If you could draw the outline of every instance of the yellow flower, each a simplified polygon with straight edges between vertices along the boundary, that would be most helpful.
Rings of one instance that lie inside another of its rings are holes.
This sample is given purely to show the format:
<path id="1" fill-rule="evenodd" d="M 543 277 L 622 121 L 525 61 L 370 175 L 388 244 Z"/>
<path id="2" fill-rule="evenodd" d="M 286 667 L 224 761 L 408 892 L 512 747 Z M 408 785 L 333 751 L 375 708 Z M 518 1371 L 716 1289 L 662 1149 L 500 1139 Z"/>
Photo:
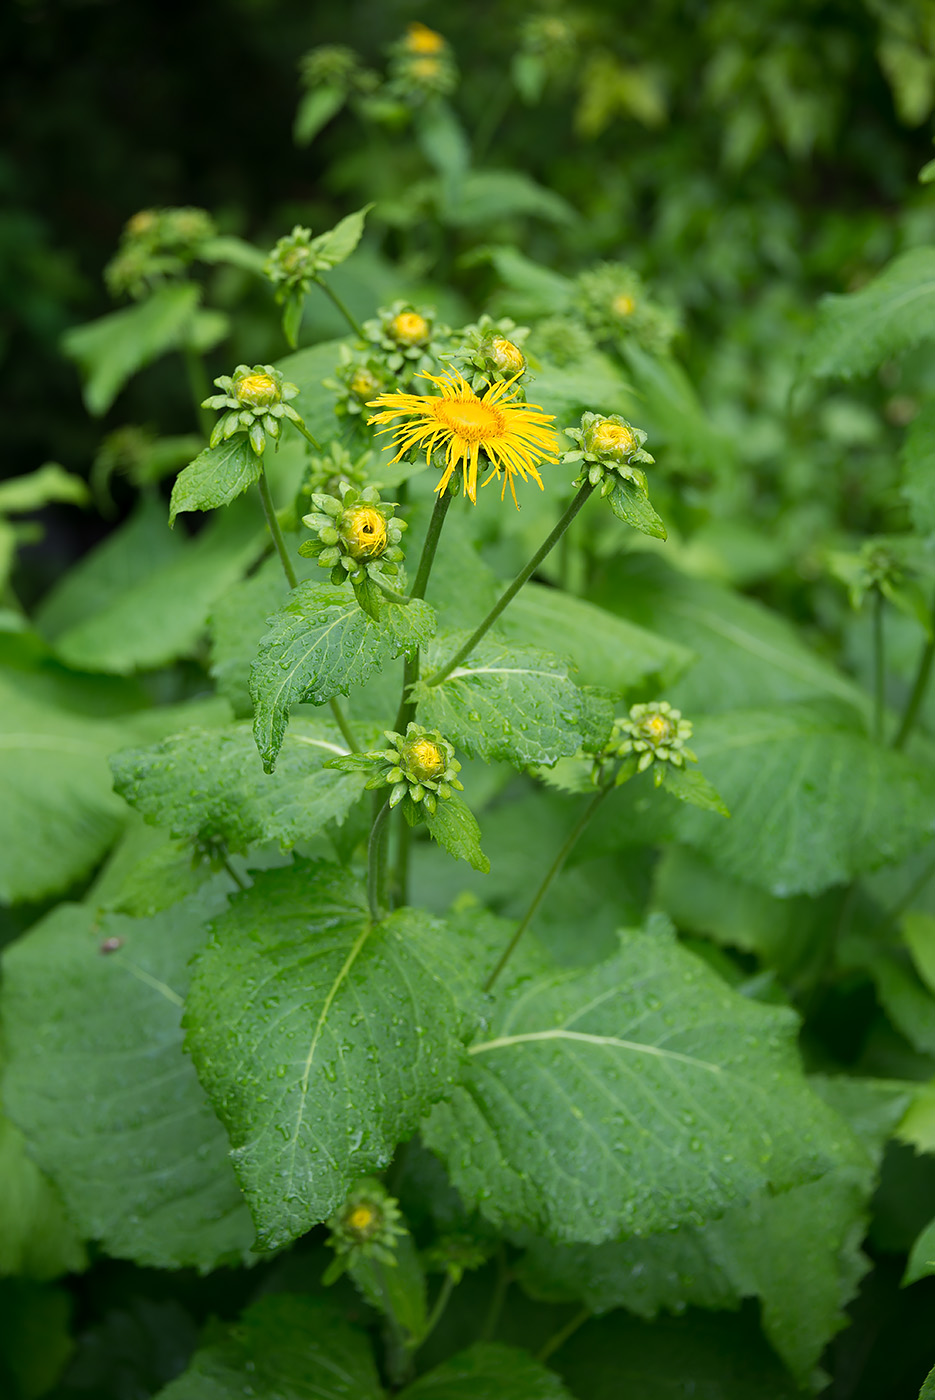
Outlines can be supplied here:
<path id="1" fill-rule="evenodd" d="M 390 323 L 389 328 L 392 337 L 401 344 L 412 346 L 423 343 L 428 340 L 430 329 L 429 325 L 425 318 L 415 311 L 403 311 L 394 317 Z"/>
<path id="2" fill-rule="evenodd" d="M 535 405 L 529 405 L 506 395 L 516 379 L 495 382 L 479 398 L 460 374 L 443 377 L 425 374 L 442 391 L 439 397 L 394 392 L 379 396 L 367 406 L 384 410 L 370 418 L 369 423 L 390 423 L 401 416 L 410 422 L 380 430 L 395 433 L 396 462 L 416 448 L 425 447 L 428 464 L 436 448 L 445 447 L 445 470 L 435 491 L 443 493 L 456 469 L 461 466 L 466 494 L 473 503 L 476 499 L 479 451 L 483 450 L 491 469 L 482 486 L 503 473 L 501 500 L 508 484 L 516 505 L 514 475 L 525 481 L 530 477 L 542 488 L 537 464 L 556 460 L 559 440 L 550 425 L 554 419 Z"/>
<path id="3" fill-rule="evenodd" d="M 636 307 L 635 299 L 630 295 L 626 293 L 622 293 L 615 298 L 612 304 L 612 308 L 615 313 L 622 317 L 628 317 L 633 314 Z"/>
<path id="4" fill-rule="evenodd" d="M 441 35 L 419 22 L 413 22 L 408 27 L 405 42 L 406 49 L 412 54 L 425 55 L 437 54 L 445 48 L 445 41 Z"/>

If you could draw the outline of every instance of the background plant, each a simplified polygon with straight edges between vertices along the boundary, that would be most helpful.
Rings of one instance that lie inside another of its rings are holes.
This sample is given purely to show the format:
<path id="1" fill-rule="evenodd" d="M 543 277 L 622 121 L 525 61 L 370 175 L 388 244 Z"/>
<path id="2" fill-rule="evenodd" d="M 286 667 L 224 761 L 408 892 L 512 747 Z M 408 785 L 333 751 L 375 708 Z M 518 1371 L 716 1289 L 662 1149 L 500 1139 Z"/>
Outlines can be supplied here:
<path id="1" fill-rule="evenodd" d="M 362 1394 L 662 1395 L 687 1382 L 722 1395 L 916 1395 L 932 1362 L 933 794 L 931 186 L 915 179 L 931 153 L 932 35 L 922 6 L 646 6 L 621 25 L 619 8 L 424 12 L 359 6 L 328 33 L 296 6 L 266 5 L 178 22 L 199 66 L 149 64 L 123 122 L 126 57 L 166 42 L 147 8 L 5 18 L 23 62 L 3 100 L 23 113 L 4 178 L 31 203 L 4 215 L 10 414 L 0 509 L 4 922 L 3 1381 L 12 1394 L 298 1393 L 338 1365 Z M 436 495 L 444 457 L 386 452 L 367 421 L 381 395 L 438 393 L 422 372 L 504 382 L 571 435 L 501 504 L 506 469 L 476 501 Z M 377 561 L 329 577 L 317 495 L 409 525 Z M 267 401 L 206 447 L 238 367 L 269 380 L 300 420 L 266 432 Z M 28 92 L 57 51 L 73 55 L 41 113 Z M 184 116 L 216 75 L 210 132 Z M 259 123 L 231 72 L 267 95 Z"/>

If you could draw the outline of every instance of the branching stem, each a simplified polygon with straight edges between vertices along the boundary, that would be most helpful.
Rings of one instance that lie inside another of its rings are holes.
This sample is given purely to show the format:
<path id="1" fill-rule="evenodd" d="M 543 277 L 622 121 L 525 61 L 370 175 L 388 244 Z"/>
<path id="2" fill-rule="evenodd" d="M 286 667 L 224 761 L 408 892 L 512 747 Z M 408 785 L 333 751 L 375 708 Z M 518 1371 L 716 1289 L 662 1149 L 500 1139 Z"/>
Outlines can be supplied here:
<path id="1" fill-rule="evenodd" d="M 287 550 L 270 492 L 265 464 L 262 464 L 258 484 L 259 492 L 268 528 L 290 589 L 296 589 L 298 581 L 295 571 Z"/>
<path id="2" fill-rule="evenodd" d="M 382 916 L 385 905 L 384 893 L 385 871 L 386 824 L 390 811 L 389 798 L 383 804 L 375 817 L 371 830 L 368 845 L 368 900 L 371 920 L 376 923 Z"/>
<path id="3" fill-rule="evenodd" d="M 467 657 L 562 537 L 595 488 L 586 481 L 553 529 L 534 554 L 465 643 L 443 667 L 429 677 L 427 683 L 433 687 L 445 680 Z"/>
<path id="4" fill-rule="evenodd" d="M 424 599 L 442 530 L 452 499 L 451 493 L 447 490 L 437 495 L 425 538 L 414 582 L 410 592 L 410 598 Z M 415 704 L 407 698 L 410 688 L 418 681 L 420 672 L 420 653 L 417 648 L 411 657 L 407 657 L 404 666 L 403 689 L 394 729 L 403 734 L 407 725 L 414 718 Z"/>
<path id="5" fill-rule="evenodd" d="M 611 786 L 604 786 L 597 791 L 586 806 L 551 864 L 504 952 L 484 985 L 484 991 L 489 992 L 501 973 L 533 918 L 553 881 L 560 872 L 568 856 L 599 806 L 611 790 Z"/>
<path id="6" fill-rule="evenodd" d="M 592 1314 L 586 1307 L 576 1314 L 544 1344 L 537 1356 L 537 1360 L 543 1363 L 564 1345 L 566 1341 L 588 1321 Z"/>
<path id="7" fill-rule="evenodd" d="M 316 283 L 326 294 L 348 323 L 350 327 L 361 340 L 365 339 L 363 329 L 344 302 L 332 288 L 329 283 L 322 279 L 316 278 Z"/>
<path id="8" fill-rule="evenodd" d="M 351 752 L 359 752 L 359 747 L 349 723 L 342 710 L 339 702 L 335 696 L 330 700 L 330 708 L 334 719 L 348 747 Z"/>

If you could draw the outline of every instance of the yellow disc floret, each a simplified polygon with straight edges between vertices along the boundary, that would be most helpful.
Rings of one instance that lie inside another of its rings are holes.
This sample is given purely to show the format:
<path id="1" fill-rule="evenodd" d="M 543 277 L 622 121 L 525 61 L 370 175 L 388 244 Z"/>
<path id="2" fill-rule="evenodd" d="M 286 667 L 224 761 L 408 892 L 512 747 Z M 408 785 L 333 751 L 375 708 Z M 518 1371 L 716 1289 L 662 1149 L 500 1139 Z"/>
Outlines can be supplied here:
<path id="1" fill-rule="evenodd" d="M 636 308 L 636 303 L 634 298 L 630 295 L 626 293 L 622 293 L 615 298 L 612 303 L 612 309 L 616 315 L 626 318 L 632 315 Z"/>
<path id="2" fill-rule="evenodd" d="M 377 1214 L 374 1208 L 369 1204 L 359 1204 L 351 1210 L 346 1219 L 346 1224 L 349 1229 L 357 1233 L 365 1233 L 374 1223 Z"/>
<path id="3" fill-rule="evenodd" d="M 256 407 L 263 407 L 277 402 L 280 396 L 278 387 L 273 379 L 269 375 L 253 373 L 235 382 L 235 389 L 236 397 L 243 403 Z"/>
<path id="4" fill-rule="evenodd" d="M 387 543 L 387 524 L 384 515 L 372 506 L 362 505 L 346 511 L 341 521 L 340 534 L 345 541 L 350 555 L 354 558 L 373 558 L 382 553 Z"/>
<path id="5" fill-rule="evenodd" d="M 364 400 L 379 389 L 380 383 L 375 374 L 364 366 L 355 371 L 349 382 L 349 390 L 359 399 Z"/>
<path id="6" fill-rule="evenodd" d="M 491 346 L 491 358 L 501 372 L 511 376 L 522 374 L 526 366 L 526 360 L 521 350 L 512 342 L 504 337 L 494 337 Z"/>
<path id="7" fill-rule="evenodd" d="M 409 346 L 414 346 L 428 342 L 430 327 L 425 318 L 415 311 L 402 311 L 390 320 L 389 329 L 390 334 L 398 343 Z"/>
<path id="8" fill-rule="evenodd" d="M 639 445 L 633 433 L 628 427 L 608 420 L 596 424 L 592 429 L 590 436 L 590 445 L 594 451 L 614 456 L 632 453 Z"/>
<path id="9" fill-rule="evenodd" d="M 408 27 L 405 40 L 405 47 L 410 53 L 420 55 L 431 55 L 440 53 L 445 47 L 444 37 L 417 21 L 411 23 Z"/>
<path id="10" fill-rule="evenodd" d="M 416 395 L 397 392 L 381 395 L 368 406 L 381 409 L 369 422 L 390 423 L 399 416 L 410 421 L 381 430 L 395 433 L 396 461 L 416 449 L 425 448 L 428 463 L 436 449 L 445 449 L 445 467 L 436 491 L 443 492 L 455 471 L 461 467 L 466 494 L 473 503 L 476 499 L 479 454 L 483 450 L 491 469 L 483 485 L 503 473 L 502 497 L 508 484 L 516 502 L 514 478 L 517 474 L 524 482 L 529 476 L 542 488 L 537 464 L 554 460 L 559 441 L 550 425 L 554 419 L 540 408 L 509 397 L 510 381 L 496 381 L 480 398 L 460 374 L 446 377 L 424 375 L 441 390 L 440 396 Z"/>
<path id="11" fill-rule="evenodd" d="M 427 739 L 422 738 L 412 743 L 407 750 L 407 760 L 409 771 L 420 781 L 437 777 L 447 767 L 447 760 L 438 745 Z"/>

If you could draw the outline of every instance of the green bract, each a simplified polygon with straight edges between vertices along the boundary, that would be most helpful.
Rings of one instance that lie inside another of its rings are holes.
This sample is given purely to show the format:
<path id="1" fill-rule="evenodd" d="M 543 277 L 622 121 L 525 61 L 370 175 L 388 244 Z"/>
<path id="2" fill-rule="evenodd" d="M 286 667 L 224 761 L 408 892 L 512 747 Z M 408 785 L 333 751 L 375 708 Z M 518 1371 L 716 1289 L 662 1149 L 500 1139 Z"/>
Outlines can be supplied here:
<path id="1" fill-rule="evenodd" d="M 356 586 L 368 578 L 378 584 L 387 582 L 386 575 L 395 575 L 404 556 L 398 544 L 408 523 L 394 516 L 392 503 L 382 503 L 377 488 L 367 487 L 360 491 L 346 482 L 339 485 L 340 498 L 312 491 L 313 512 L 304 516 L 301 523 L 317 533 L 317 539 L 303 541 L 298 550 L 302 556 L 316 558 L 320 567 L 331 569 L 331 582 L 336 585 L 349 581 Z"/>
<path id="2" fill-rule="evenodd" d="M 508 318 L 497 320 L 485 314 L 476 322 L 451 333 L 458 348 L 443 354 L 442 358 L 460 372 L 475 391 L 481 391 L 495 380 L 527 380 L 527 361 L 522 347 L 529 334 L 529 328 L 517 325 Z"/>
<path id="3" fill-rule="evenodd" d="M 164 278 L 180 275 L 190 263 L 198 257 L 204 244 L 216 236 L 216 226 L 207 211 L 197 208 L 144 209 L 132 216 L 125 226 L 118 251 L 106 268 L 104 276 L 112 295 L 128 294 L 137 299 L 143 296 Z"/>
<path id="4" fill-rule="evenodd" d="M 205 399 L 203 407 L 217 410 L 228 409 L 214 426 L 210 439 L 211 448 L 239 434 L 246 434 L 251 448 L 258 457 L 263 455 L 268 437 L 278 443 L 284 418 L 299 424 L 303 421 L 288 401 L 298 396 L 298 387 L 285 380 L 281 372 L 271 365 L 239 365 L 232 376 L 221 376 L 213 381 L 222 392 Z"/>
<path id="5" fill-rule="evenodd" d="M 452 797 L 452 790 L 463 791 L 463 785 L 456 777 L 462 766 L 454 757 L 454 746 L 438 732 L 410 722 L 404 735 L 388 730 L 384 732 L 391 745 L 389 750 L 346 756 L 332 761 L 331 766 L 347 771 L 374 771 L 366 786 L 371 789 L 390 786 L 389 804 L 392 809 L 406 798 L 406 815 L 413 820 L 417 819 L 419 803 L 430 813 L 434 815 L 439 800 L 446 801 Z"/>
<path id="6" fill-rule="evenodd" d="M 614 476 L 634 482 L 645 493 L 647 486 L 646 475 L 636 463 L 654 464 L 654 458 L 641 447 L 648 435 L 619 415 L 603 415 L 588 412 L 582 416 L 580 428 L 566 428 L 564 433 L 578 443 L 580 448 L 562 454 L 562 461 L 568 463 L 584 462 L 584 466 L 574 485 L 581 485 L 586 479 L 593 487 L 602 482 L 602 494 L 607 495 L 614 489 Z"/>
<path id="7" fill-rule="evenodd" d="M 388 1266 L 396 1266 L 398 1242 L 406 1233 L 398 1203 L 376 1178 L 364 1178 L 354 1186 L 342 1208 L 327 1222 L 330 1232 L 327 1242 L 335 1251 L 336 1257 L 325 1274 L 324 1281 L 330 1284 L 358 1259 L 371 1259 Z"/>
<path id="8" fill-rule="evenodd" d="M 363 332 L 368 343 L 372 348 L 369 354 L 379 359 L 386 371 L 407 381 L 417 374 L 437 369 L 439 354 L 447 342 L 448 328 L 436 323 L 434 308 L 416 306 L 412 303 L 397 299 L 389 307 L 379 308 L 376 318 L 363 322 Z"/>
<path id="9" fill-rule="evenodd" d="M 335 392 L 335 413 L 340 417 L 350 417 L 360 423 L 366 423 L 367 404 L 394 384 L 394 376 L 383 356 L 377 352 L 353 350 L 346 344 L 342 344 L 333 380 L 324 381 L 326 387 Z"/>

